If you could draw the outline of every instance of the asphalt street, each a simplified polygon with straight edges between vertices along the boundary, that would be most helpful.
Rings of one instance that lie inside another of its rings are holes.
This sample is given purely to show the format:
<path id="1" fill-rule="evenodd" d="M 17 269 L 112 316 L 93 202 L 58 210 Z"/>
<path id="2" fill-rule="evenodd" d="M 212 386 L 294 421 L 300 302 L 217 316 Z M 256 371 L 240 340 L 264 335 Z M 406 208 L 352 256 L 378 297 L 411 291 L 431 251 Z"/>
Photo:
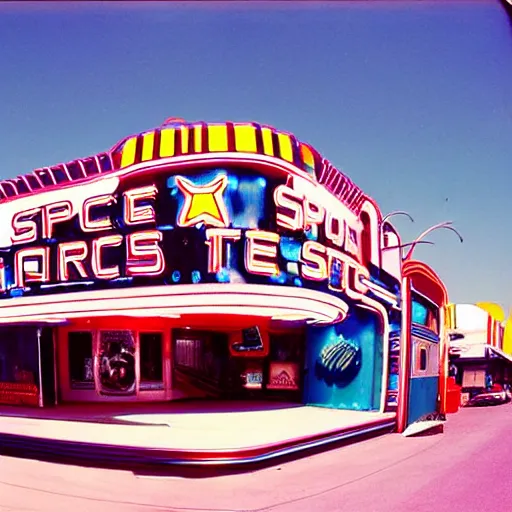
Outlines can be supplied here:
<path id="1" fill-rule="evenodd" d="M 444 433 L 424 437 L 406 438 L 396 434 L 390 434 L 275 466 L 242 474 L 184 477 L 158 473 L 119 471 L 78 467 L 0 456 L 0 511 L 70 511 L 74 512 L 183 511 L 191 512 L 208 511 L 294 512 L 325 511 L 382 512 L 422 511 L 448 512 L 478 512 L 488 510 L 509 510 L 512 499 L 510 480 L 512 405 L 467 409 L 449 417 Z"/>

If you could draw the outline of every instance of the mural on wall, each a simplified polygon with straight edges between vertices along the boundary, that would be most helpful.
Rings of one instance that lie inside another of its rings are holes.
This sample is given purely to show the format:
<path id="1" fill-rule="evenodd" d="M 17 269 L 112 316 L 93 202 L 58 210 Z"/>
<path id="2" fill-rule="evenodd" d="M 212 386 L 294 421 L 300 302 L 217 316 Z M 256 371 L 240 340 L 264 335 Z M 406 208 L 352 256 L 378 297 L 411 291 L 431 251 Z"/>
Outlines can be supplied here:
<path id="1" fill-rule="evenodd" d="M 136 381 L 135 358 L 135 342 L 132 331 L 123 330 L 121 331 L 100 331 L 99 363 L 99 371 L 100 393 L 106 395 L 131 395 L 135 393 Z"/>
<path id="2" fill-rule="evenodd" d="M 383 340 L 379 316 L 368 310 L 353 306 L 345 322 L 336 325 L 323 327 L 311 327 L 308 333 L 309 341 L 305 381 L 305 402 L 309 404 L 343 409 L 364 410 L 377 410 L 380 406 L 383 364 Z"/>
<path id="3" fill-rule="evenodd" d="M 339 334 L 336 340 L 324 346 L 317 359 L 315 365 L 315 376 L 329 385 L 335 385 L 341 387 L 351 382 L 356 376 L 360 369 L 361 365 L 362 350 L 358 344 L 349 339 L 345 339 L 343 334 Z"/>

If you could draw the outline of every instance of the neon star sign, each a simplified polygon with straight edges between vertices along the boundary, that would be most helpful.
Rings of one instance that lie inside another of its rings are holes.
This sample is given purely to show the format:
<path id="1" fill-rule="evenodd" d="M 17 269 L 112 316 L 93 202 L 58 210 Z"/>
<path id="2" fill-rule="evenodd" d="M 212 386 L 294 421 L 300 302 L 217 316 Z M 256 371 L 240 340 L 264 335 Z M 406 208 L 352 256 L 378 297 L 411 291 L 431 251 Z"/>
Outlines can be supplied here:
<path id="1" fill-rule="evenodd" d="M 196 225 L 203 222 L 205 226 L 224 228 L 229 226 L 229 217 L 227 209 L 224 202 L 223 193 L 227 186 L 228 180 L 226 175 L 216 176 L 210 183 L 203 185 L 196 185 L 182 176 L 176 176 L 176 185 L 184 195 L 185 201 L 178 217 L 177 224 L 181 227 L 187 227 Z"/>

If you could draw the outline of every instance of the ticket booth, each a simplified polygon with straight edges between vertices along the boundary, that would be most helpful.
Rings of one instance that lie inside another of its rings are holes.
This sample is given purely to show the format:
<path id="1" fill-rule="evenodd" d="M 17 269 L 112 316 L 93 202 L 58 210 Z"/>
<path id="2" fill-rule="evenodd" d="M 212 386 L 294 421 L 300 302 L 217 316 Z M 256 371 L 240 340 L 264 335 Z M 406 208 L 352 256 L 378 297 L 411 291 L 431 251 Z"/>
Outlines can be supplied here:
<path id="1" fill-rule="evenodd" d="M 447 289 L 434 271 L 427 264 L 413 260 L 407 260 L 403 266 L 402 293 L 403 300 L 401 334 L 401 364 L 397 421 L 398 432 L 402 432 L 411 424 L 430 414 L 437 413 L 444 414 L 446 406 L 446 382 L 448 371 L 448 345 L 445 329 L 445 311 L 448 301 Z"/>

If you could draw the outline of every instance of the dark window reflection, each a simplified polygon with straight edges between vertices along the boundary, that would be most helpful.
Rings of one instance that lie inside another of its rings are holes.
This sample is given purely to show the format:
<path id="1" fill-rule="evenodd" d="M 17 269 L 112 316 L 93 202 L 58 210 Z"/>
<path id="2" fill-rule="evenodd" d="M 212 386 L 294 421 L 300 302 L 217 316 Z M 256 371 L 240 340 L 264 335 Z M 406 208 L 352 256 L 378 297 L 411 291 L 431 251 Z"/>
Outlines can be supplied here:
<path id="1" fill-rule="evenodd" d="M 163 341 L 161 333 L 139 333 L 140 353 L 140 389 L 163 389 Z"/>
<path id="2" fill-rule="evenodd" d="M 94 389 L 93 362 L 93 341 L 91 332 L 85 331 L 83 332 L 70 332 L 68 335 L 68 346 L 69 368 L 70 384 L 72 389 Z"/>

